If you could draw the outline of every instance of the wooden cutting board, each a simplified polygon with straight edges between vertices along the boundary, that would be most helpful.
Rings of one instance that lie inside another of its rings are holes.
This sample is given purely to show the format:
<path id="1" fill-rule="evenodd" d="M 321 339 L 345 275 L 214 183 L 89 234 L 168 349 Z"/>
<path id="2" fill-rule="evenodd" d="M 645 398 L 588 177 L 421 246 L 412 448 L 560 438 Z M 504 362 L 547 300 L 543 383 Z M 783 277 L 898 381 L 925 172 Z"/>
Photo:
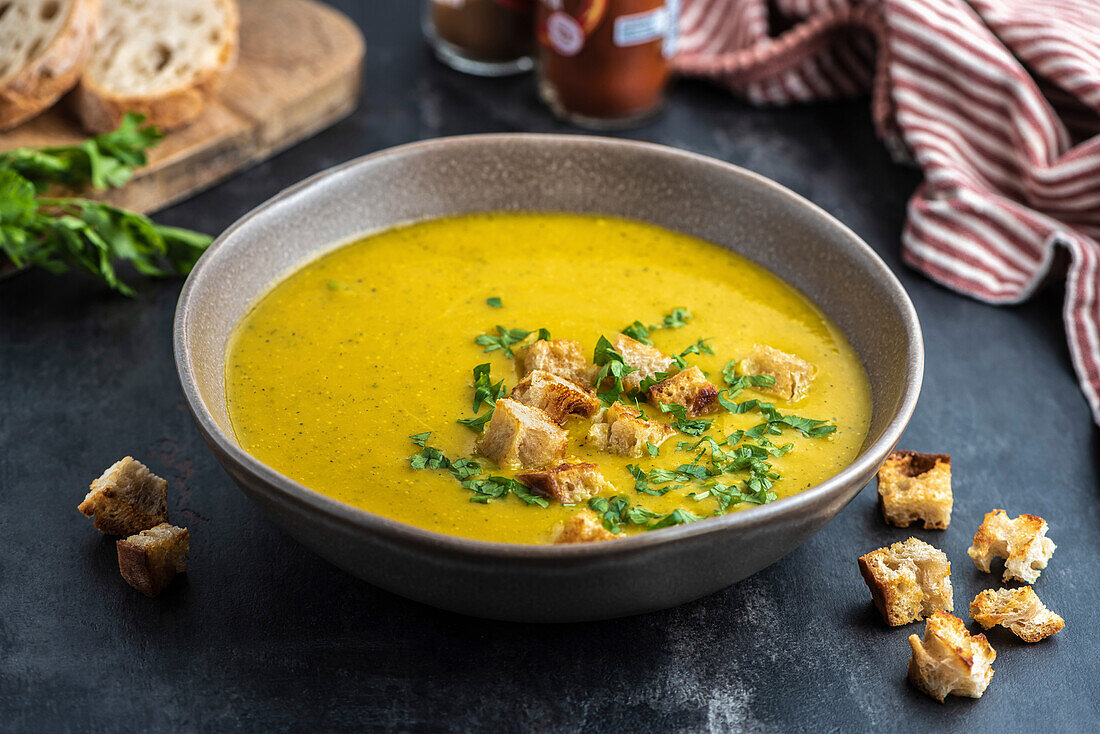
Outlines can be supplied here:
<path id="1" fill-rule="evenodd" d="M 239 170 L 269 157 L 348 115 L 357 106 L 365 44 L 359 29 L 343 14 L 312 0 L 241 0 L 241 44 L 238 65 L 223 88 L 219 101 L 209 106 L 200 118 L 185 128 L 169 133 L 150 154 L 150 161 L 124 188 L 108 192 L 102 198 L 121 206 L 144 212 L 154 211 L 198 192 Z M 0 151 L 23 146 L 46 146 L 72 143 L 86 136 L 68 112 L 65 99 L 56 107 L 0 137 Z"/>

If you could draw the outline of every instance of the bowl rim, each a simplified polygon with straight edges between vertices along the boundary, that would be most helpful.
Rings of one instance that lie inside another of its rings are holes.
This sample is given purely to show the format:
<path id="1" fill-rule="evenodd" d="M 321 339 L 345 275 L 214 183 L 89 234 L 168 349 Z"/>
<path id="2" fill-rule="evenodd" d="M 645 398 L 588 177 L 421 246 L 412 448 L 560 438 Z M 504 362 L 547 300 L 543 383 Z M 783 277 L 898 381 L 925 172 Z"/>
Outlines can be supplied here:
<path id="1" fill-rule="evenodd" d="M 181 387 L 197 426 L 214 452 L 302 511 L 322 514 L 327 521 L 380 535 L 390 541 L 471 559 L 500 558 L 555 565 L 570 561 L 580 563 L 608 559 L 703 535 L 751 528 L 808 511 L 817 503 L 840 495 L 847 486 L 871 474 L 898 442 L 914 411 L 923 382 L 925 354 L 922 331 L 915 307 L 900 281 L 872 248 L 851 229 L 817 205 L 788 188 L 760 174 L 719 159 L 660 144 L 584 134 L 494 133 L 443 137 L 388 147 L 322 170 L 285 189 L 247 212 L 220 234 L 199 259 L 186 280 L 178 300 L 173 327 L 174 358 Z M 329 497 L 279 473 L 250 454 L 218 426 L 198 390 L 188 335 L 196 288 L 220 251 L 236 233 L 264 213 L 327 178 L 358 166 L 425 151 L 479 145 L 501 145 L 515 141 L 641 151 L 686 159 L 690 164 L 720 169 L 724 173 L 747 179 L 815 215 L 844 235 L 876 273 L 901 311 L 909 358 L 900 402 L 879 438 L 860 453 L 855 460 L 823 482 L 769 504 L 696 522 L 665 528 L 661 532 L 634 534 L 611 543 L 551 544 L 526 544 L 479 540 L 440 533 L 379 515 Z"/>

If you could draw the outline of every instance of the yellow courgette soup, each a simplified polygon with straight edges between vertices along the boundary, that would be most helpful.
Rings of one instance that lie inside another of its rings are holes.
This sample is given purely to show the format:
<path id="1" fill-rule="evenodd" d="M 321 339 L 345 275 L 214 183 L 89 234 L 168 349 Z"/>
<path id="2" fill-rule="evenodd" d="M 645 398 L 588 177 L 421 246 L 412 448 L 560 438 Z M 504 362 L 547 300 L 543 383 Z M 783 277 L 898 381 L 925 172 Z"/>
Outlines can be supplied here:
<path id="1" fill-rule="evenodd" d="M 746 510 L 801 492 L 838 472 L 857 456 L 867 433 L 871 405 L 868 381 L 857 356 L 837 326 L 805 296 L 760 266 L 715 244 L 646 223 L 605 216 L 512 212 L 474 214 L 407 224 L 339 247 L 297 269 L 263 295 L 238 325 L 227 349 L 226 392 L 231 425 L 242 448 L 277 471 L 335 500 L 414 526 L 464 538 L 528 544 L 606 541 Z"/>

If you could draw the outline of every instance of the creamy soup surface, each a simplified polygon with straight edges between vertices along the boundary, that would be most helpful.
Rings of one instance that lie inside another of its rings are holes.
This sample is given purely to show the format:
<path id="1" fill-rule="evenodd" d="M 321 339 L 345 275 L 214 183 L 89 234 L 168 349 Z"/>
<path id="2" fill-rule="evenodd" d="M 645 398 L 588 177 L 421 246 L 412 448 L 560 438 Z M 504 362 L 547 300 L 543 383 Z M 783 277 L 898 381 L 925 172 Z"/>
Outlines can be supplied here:
<path id="1" fill-rule="evenodd" d="M 765 400 L 783 413 L 827 421 L 837 429 L 825 437 L 806 437 L 791 428 L 767 437 L 775 447 L 792 445 L 786 454 L 766 458 L 779 476 L 771 490 L 781 499 L 828 479 L 856 458 L 866 436 L 871 407 L 868 381 L 858 358 L 838 328 L 805 296 L 766 270 L 714 244 L 645 223 L 608 217 L 545 213 L 489 213 L 426 221 L 381 232 L 337 249 L 293 272 L 263 296 L 238 326 L 229 344 L 226 377 L 228 411 L 237 439 L 249 453 L 285 475 L 337 500 L 408 524 L 451 535 L 514 543 L 546 543 L 581 506 L 529 504 L 513 494 L 481 504 L 447 471 L 413 468 L 408 458 L 423 451 L 409 436 L 432 432 L 424 441 L 451 459 L 470 458 L 481 464 L 482 476 L 515 476 L 476 453 L 477 433 L 455 421 L 472 417 L 473 367 L 489 362 L 493 383 L 517 384 L 516 361 L 500 350 L 486 354 L 474 339 L 501 326 L 581 341 L 589 361 L 600 335 L 610 338 L 635 320 L 653 326 L 678 307 L 691 313 L 684 326 L 651 331 L 653 345 L 674 355 L 703 338 L 715 354 L 686 354 L 721 389 L 724 365 L 742 359 L 755 344 L 768 345 L 810 361 L 817 372 L 806 397 L 791 404 L 761 389 L 746 388 L 734 401 Z M 638 492 L 629 467 L 676 469 L 697 455 L 677 444 L 698 442 L 697 436 L 678 435 L 662 444 L 658 455 L 629 458 L 606 453 L 585 442 L 589 420 L 571 419 L 568 459 L 595 462 L 614 488 L 601 493 L 609 499 L 619 495 L 659 516 L 680 509 L 704 519 L 719 509 L 703 482 L 677 483 L 663 497 Z M 718 440 L 764 421 L 758 409 L 736 414 L 721 408 L 706 433 Z M 649 419 L 670 422 L 673 418 L 643 403 Z M 719 481 L 735 486 L 748 476 L 723 475 Z M 624 523 L 622 533 L 647 532 L 643 525 Z M 726 511 L 738 511 L 756 506 L 740 501 Z"/>

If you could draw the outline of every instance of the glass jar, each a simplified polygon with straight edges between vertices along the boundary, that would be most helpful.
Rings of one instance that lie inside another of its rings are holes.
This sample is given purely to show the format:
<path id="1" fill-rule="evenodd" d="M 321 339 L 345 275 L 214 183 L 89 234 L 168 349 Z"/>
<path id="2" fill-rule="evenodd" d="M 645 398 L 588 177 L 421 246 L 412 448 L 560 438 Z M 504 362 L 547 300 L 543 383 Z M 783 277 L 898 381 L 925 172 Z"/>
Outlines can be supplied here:
<path id="1" fill-rule="evenodd" d="M 533 20 L 534 0 L 427 0 L 424 17 L 424 33 L 439 59 L 456 70 L 480 76 L 501 76 L 529 71 L 533 66 L 532 54 L 534 49 Z"/>
<path id="2" fill-rule="evenodd" d="M 620 128 L 640 124 L 658 112 L 664 104 L 664 91 L 670 75 L 670 60 L 675 52 L 677 34 L 678 0 L 539 0 L 536 22 L 536 35 L 539 46 L 539 91 L 542 98 L 558 116 L 581 126 L 595 128 Z"/>

